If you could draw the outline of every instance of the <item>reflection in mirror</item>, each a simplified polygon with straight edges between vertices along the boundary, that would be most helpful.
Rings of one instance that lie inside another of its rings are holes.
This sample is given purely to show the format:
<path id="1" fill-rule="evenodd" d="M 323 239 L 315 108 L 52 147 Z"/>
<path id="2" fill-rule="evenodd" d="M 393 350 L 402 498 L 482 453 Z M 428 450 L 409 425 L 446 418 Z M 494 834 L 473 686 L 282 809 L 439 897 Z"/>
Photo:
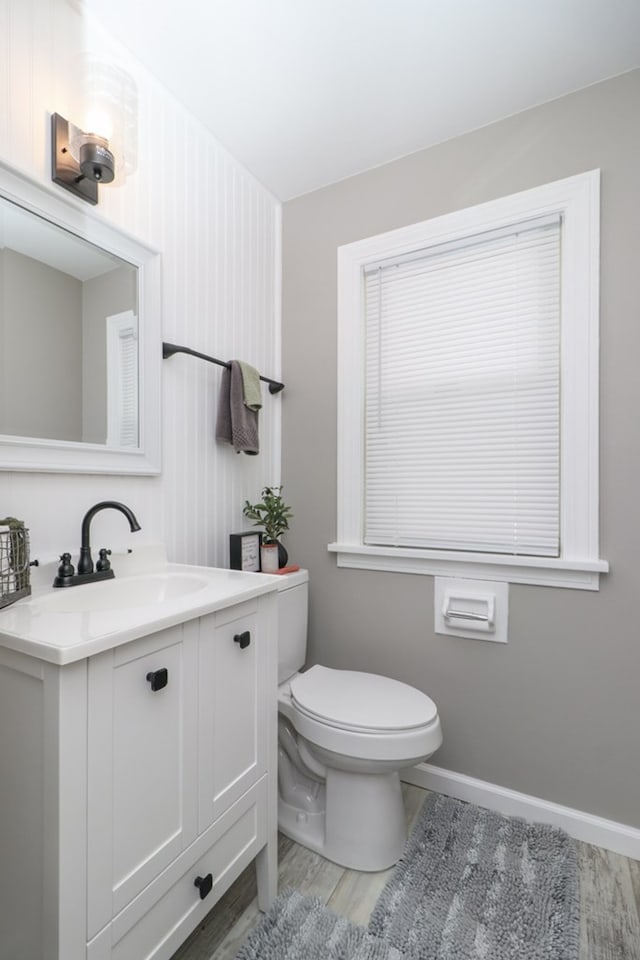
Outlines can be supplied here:
<path id="1" fill-rule="evenodd" d="M 116 448 L 138 448 L 139 441 L 138 268 L 0 196 L 0 433 L 9 436 L 107 445 Z"/>

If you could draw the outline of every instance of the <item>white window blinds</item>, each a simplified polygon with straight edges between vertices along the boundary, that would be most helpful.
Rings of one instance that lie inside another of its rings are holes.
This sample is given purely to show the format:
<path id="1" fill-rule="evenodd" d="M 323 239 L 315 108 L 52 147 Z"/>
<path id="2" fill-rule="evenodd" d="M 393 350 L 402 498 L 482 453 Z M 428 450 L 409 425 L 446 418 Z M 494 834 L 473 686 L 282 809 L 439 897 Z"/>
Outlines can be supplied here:
<path id="1" fill-rule="evenodd" d="M 121 446 L 134 447 L 138 446 L 138 353 L 137 330 L 132 327 L 126 330 L 121 331 L 119 338 L 120 355 L 119 362 L 120 391 L 119 434 L 119 441 Z"/>
<path id="2" fill-rule="evenodd" d="M 139 443 L 138 350 L 138 320 L 132 310 L 106 317 L 107 345 L 107 391 L 108 395 L 107 426 L 107 438 L 110 445 L 122 447 L 137 448 Z"/>
<path id="3" fill-rule="evenodd" d="M 554 216 L 483 234 L 370 265 L 364 271 L 366 344 L 365 383 L 364 543 L 369 544 L 541 556 L 559 556 L 559 467 L 560 217 Z"/>

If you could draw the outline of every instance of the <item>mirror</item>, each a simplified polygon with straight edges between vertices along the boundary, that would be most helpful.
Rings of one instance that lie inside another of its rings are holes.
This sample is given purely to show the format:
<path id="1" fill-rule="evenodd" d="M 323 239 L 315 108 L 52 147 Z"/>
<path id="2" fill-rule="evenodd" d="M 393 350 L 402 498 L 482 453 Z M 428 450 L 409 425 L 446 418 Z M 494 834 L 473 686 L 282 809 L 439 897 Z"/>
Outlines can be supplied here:
<path id="1" fill-rule="evenodd" d="M 7 435 L 138 447 L 137 270 L 132 265 L 2 198 L 0 207 L 0 433 Z M 24 375 L 28 369 L 31 388 L 23 393 Z"/>
<path id="2" fill-rule="evenodd" d="M 5 168 L 0 169 L 0 469 L 74 470 L 88 472 L 159 473 L 159 371 L 161 360 L 157 254 Z"/>

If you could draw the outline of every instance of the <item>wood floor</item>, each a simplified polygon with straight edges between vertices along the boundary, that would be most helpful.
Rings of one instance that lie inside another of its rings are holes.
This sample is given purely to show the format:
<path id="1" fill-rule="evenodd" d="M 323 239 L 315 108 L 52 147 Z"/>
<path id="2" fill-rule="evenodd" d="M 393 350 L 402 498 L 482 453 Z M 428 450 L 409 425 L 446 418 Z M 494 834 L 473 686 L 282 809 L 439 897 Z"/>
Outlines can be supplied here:
<path id="1" fill-rule="evenodd" d="M 640 960 L 640 863 L 584 843 L 578 843 L 581 890 L 581 927 L 580 960 Z M 281 836 L 279 855 L 279 888 L 292 887 L 307 895 L 318 896 L 334 910 L 357 924 L 366 926 L 371 911 L 391 872 L 363 873 L 343 869 Z M 173 956 L 172 960 L 232 960 L 259 916 L 256 901 L 255 870 L 252 864 L 240 877 L 208 915 L 205 921 Z M 413 824 L 425 797 L 425 791 L 413 786 L 403 785 L 409 826 Z"/>

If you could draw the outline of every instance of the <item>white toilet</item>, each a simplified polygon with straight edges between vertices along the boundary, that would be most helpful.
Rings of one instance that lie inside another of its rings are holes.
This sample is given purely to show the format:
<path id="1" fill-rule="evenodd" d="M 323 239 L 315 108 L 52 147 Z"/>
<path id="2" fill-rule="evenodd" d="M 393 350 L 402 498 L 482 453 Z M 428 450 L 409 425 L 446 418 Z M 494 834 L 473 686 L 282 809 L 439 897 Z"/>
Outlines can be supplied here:
<path id="1" fill-rule="evenodd" d="M 406 836 L 405 815 L 398 771 L 431 757 L 443 741 L 437 707 L 429 697 L 407 684 L 382 676 L 345 670 L 336 670 L 317 665 L 302 673 L 298 672 L 305 662 L 307 641 L 308 571 L 281 576 L 279 597 L 278 786 L 278 826 L 284 834 L 342 866 L 363 871 L 378 871 L 393 865 L 400 857 Z"/>

